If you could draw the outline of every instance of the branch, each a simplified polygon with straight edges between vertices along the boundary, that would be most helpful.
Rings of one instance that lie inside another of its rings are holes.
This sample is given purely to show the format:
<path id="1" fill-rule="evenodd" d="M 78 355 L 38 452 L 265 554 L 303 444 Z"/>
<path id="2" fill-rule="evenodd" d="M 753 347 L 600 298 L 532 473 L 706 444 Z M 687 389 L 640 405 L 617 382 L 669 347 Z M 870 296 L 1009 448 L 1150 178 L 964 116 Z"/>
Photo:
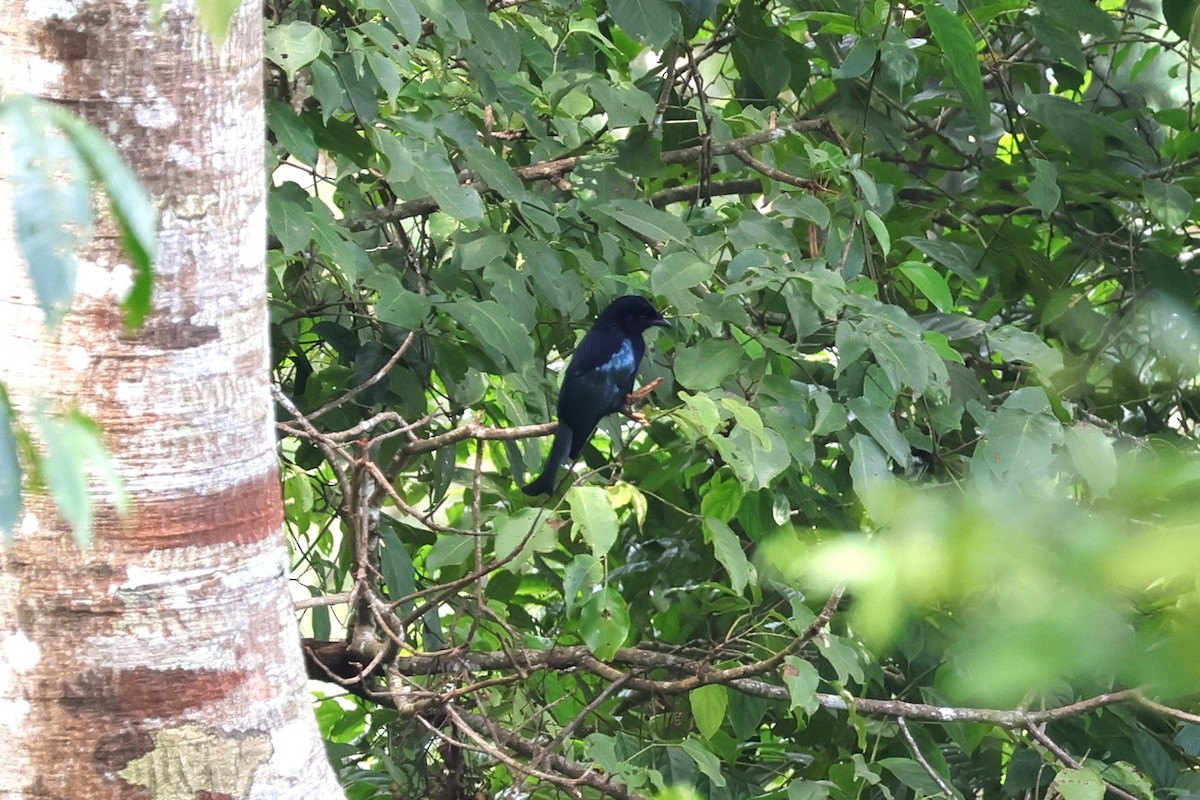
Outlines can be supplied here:
<path id="1" fill-rule="evenodd" d="M 663 164 L 679 164 L 697 161 L 702 158 L 733 154 L 741 150 L 782 139 L 790 132 L 820 131 L 844 145 L 830 122 L 824 119 L 794 121 L 788 125 L 763 131 L 728 141 L 668 151 L 660 155 Z M 375 213 L 359 217 L 347 226 L 352 230 L 359 230 L 382 223 L 392 223 L 414 217 L 428 215 L 438 210 L 439 205 L 431 196 L 386 206 Z M 583 156 L 570 156 L 515 168 L 514 173 L 523 181 L 557 181 L 586 161 Z M 474 186 L 481 194 L 490 191 L 486 184 L 468 173 L 459 175 L 460 184 Z"/>
<path id="2" fill-rule="evenodd" d="M 670 694 L 680 694 L 709 683 L 722 683 L 750 695 L 787 702 L 791 700 L 789 690 L 784 686 L 744 677 L 745 665 L 718 671 L 706 663 L 674 654 L 639 648 L 619 648 L 611 663 L 599 662 L 585 645 L 543 650 L 483 651 L 397 657 L 390 667 L 405 676 L 454 674 L 489 671 L 584 670 L 609 680 L 623 679 L 626 688 Z M 958 707 L 817 693 L 819 706 L 832 711 L 853 711 L 865 716 L 939 722 L 968 722 L 992 724 L 1012 730 L 1082 715 L 1103 707 L 1129 702 L 1140 702 L 1137 690 L 1126 690 L 1098 695 L 1068 705 L 1038 710 L 1012 710 Z M 615 663 L 636 667 L 638 672 L 661 669 L 690 674 L 690 678 L 679 680 L 652 680 L 633 676 L 616 667 Z"/>
<path id="3" fill-rule="evenodd" d="M 401 451 L 404 455 L 410 455 L 428 452 L 468 439 L 487 440 L 510 440 L 549 435 L 557 430 L 557 422 L 543 423 L 532 425 L 498 428 L 489 427 L 473 419 L 461 426 L 448 432 L 406 444 Z"/>
<path id="4" fill-rule="evenodd" d="M 747 178 L 693 185 L 686 185 L 665 189 L 649 197 L 650 204 L 659 209 L 675 203 L 708 199 L 718 196 L 760 194 L 764 188 L 760 178 Z"/>
<path id="5" fill-rule="evenodd" d="M 553 753 L 546 755 L 546 762 L 551 768 L 580 782 L 620 800 L 644 800 L 643 796 L 630 792 L 622 785 L 579 763 Z M 536 743 L 509 731 L 504 731 L 502 744 L 520 755 L 530 758 L 534 757 L 541 748 Z M 478 732 L 489 731 L 490 721 L 479 715 L 459 710 L 456 715 L 460 721 Z"/>

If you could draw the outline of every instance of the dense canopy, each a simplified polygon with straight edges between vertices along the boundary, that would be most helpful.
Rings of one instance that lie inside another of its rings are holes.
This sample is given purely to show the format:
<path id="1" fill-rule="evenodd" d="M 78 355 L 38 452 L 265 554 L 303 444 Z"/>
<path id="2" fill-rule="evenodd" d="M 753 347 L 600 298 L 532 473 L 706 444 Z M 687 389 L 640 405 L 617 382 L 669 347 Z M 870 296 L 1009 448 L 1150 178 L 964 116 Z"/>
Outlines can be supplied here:
<path id="1" fill-rule="evenodd" d="M 1186 713 L 1199 671 L 1196 425 L 1200 350 L 1193 257 L 1200 151 L 1188 4 L 1158 10 L 1107 0 L 1007 0 L 940 4 L 765 0 L 354 0 L 326 3 L 267 1 L 272 321 L 288 520 L 312 677 L 328 682 L 318 713 L 351 797 L 649 797 L 673 785 L 707 798 L 1012 797 L 1161 797 L 1195 791 L 1200 719 Z M 569 488 L 541 502 L 519 492 L 545 459 L 561 370 L 598 311 L 621 294 L 645 295 L 675 323 L 650 335 L 640 381 L 663 380 L 641 407 L 648 424 L 610 416 L 583 455 Z"/>

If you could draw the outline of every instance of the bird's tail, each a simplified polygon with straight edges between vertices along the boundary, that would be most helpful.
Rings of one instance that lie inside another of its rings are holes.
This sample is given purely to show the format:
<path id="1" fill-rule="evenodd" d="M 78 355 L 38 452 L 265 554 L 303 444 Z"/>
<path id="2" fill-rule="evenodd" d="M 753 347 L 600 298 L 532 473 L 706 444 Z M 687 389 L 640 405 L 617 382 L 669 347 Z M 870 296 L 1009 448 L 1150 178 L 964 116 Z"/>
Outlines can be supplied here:
<path id="1" fill-rule="evenodd" d="M 571 430 L 561 423 L 555 435 L 552 446 L 541 473 L 537 479 L 521 488 L 526 495 L 549 494 L 554 490 L 559 467 L 561 466 L 570 448 L 572 439 Z"/>

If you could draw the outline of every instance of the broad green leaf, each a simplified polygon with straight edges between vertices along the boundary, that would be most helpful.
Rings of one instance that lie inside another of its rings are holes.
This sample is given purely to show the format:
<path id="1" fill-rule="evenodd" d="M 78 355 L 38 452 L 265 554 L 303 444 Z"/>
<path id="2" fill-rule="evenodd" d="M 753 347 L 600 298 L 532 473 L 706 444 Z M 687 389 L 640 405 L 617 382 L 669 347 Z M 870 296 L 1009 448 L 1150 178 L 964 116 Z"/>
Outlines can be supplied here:
<path id="1" fill-rule="evenodd" d="M 904 241 L 909 243 L 926 255 L 972 285 L 976 284 L 978 280 L 975 270 L 982 256 L 982 252 L 978 248 L 943 239 L 929 239 L 922 237 L 905 237 Z"/>
<path id="2" fill-rule="evenodd" d="M 896 267 L 904 276 L 910 280 L 917 289 L 941 311 L 950 312 L 953 308 L 953 298 L 945 278 L 932 267 L 923 262 L 915 261 L 907 261 Z"/>
<path id="3" fill-rule="evenodd" d="M 1058 206 L 1061 199 L 1061 191 L 1057 182 L 1057 168 L 1053 163 L 1042 159 L 1030 159 L 1034 168 L 1034 175 L 1024 195 L 1034 207 L 1040 210 L 1043 217 L 1047 219 Z"/>
<path id="4" fill-rule="evenodd" d="M 807 715 L 815 713 L 819 707 L 819 702 L 816 695 L 819 682 L 819 675 L 816 668 L 805 659 L 793 656 L 788 656 L 782 671 L 785 684 L 788 689 L 792 708 L 796 709 Z"/>
<path id="5" fill-rule="evenodd" d="M 726 786 L 726 779 L 722 773 L 720 760 L 701 742 L 690 737 L 680 743 L 681 748 L 696 764 L 699 769 L 709 780 L 713 786 L 720 788 Z"/>
<path id="6" fill-rule="evenodd" d="M 725 568 L 728 573 L 730 585 L 734 592 L 741 594 L 753 577 L 753 569 L 749 563 L 738 537 L 726 523 L 716 518 L 706 518 L 704 522 L 706 538 L 712 542 L 716 558 Z"/>
<path id="7" fill-rule="evenodd" d="M 87 166 L 92 179 L 101 185 L 121 233 L 122 248 L 132 261 L 134 282 L 122 302 L 126 331 L 140 328 L 150 309 L 153 264 L 158 254 L 157 229 L 157 215 L 148 193 L 108 139 L 83 121 L 61 109 L 55 109 L 56 120 L 69 137 Z"/>
<path id="8" fill-rule="evenodd" d="M 1106 785 L 1100 775 L 1094 770 L 1090 768 L 1060 770 L 1054 778 L 1053 785 L 1065 800 L 1103 800 L 1106 790 Z"/>
<path id="9" fill-rule="evenodd" d="M 493 529 L 495 537 L 493 547 L 495 555 L 502 559 L 517 553 L 506 565 L 506 569 L 515 570 L 531 557 L 534 552 L 544 552 L 553 548 L 557 542 L 557 537 L 554 529 L 545 523 L 545 515 L 543 510 L 535 507 L 527 507 L 510 514 L 502 514 L 493 521 Z"/>
<path id="10" fill-rule="evenodd" d="M 911 462 L 911 447 L 897 427 L 890 408 L 884 408 L 874 405 L 866 397 L 855 397 L 846 402 L 847 407 L 875 440 L 897 464 L 907 467 Z"/>
<path id="11" fill-rule="evenodd" d="M 1039 9 L 1081 32 L 1100 37 L 1115 38 L 1119 33 L 1117 25 L 1112 16 L 1104 10 L 1104 7 L 1085 0 L 1038 0 L 1037 5 Z"/>
<path id="12" fill-rule="evenodd" d="M 864 217 L 868 225 L 880 248 L 881 253 L 885 256 L 890 252 L 891 246 L 891 238 L 886 226 L 878 214 L 868 208 L 864 213 Z"/>
<path id="13" fill-rule="evenodd" d="M 591 547 L 593 555 L 600 557 L 606 555 L 615 543 L 619 532 L 618 518 L 609 500 L 608 494 L 603 488 L 596 486 L 574 486 L 567 492 L 567 499 L 570 507 L 572 520 L 578 525 L 581 534 Z"/>
<path id="14" fill-rule="evenodd" d="M 580 623 L 585 644 L 600 661 L 610 661 L 623 644 L 630 631 L 630 621 L 627 607 L 624 600 L 614 587 L 607 587 L 589 597 L 581 608 Z"/>
<path id="15" fill-rule="evenodd" d="M 513 319 L 511 313 L 498 303 L 491 300 L 479 301 L 462 298 L 441 307 L 463 326 L 473 337 L 473 343 L 488 353 L 499 366 L 506 362 L 517 371 L 524 370 L 534 362 L 533 340 L 525 329 Z"/>
<path id="16" fill-rule="evenodd" d="M 890 507 L 889 498 L 890 492 L 896 481 L 890 470 L 885 452 L 873 437 L 862 434 L 855 434 L 851 441 L 852 460 L 850 464 L 850 472 L 855 492 L 869 515 L 877 521 L 885 518 Z"/>
<path id="17" fill-rule="evenodd" d="M 1188 191 L 1177 185 L 1154 179 L 1144 181 L 1143 187 L 1148 207 L 1153 215 L 1168 229 L 1177 229 L 1189 220 L 1194 206 L 1194 199 Z"/>
<path id="18" fill-rule="evenodd" d="M 867 73 L 874 65 L 879 52 L 876 44 L 867 37 L 861 37 L 853 46 L 842 63 L 833 71 L 832 76 L 839 80 L 850 80 L 861 77 Z"/>
<path id="19" fill-rule="evenodd" d="M 990 344 L 1004 360 L 1023 362 L 1033 366 L 1042 378 L 1047 378 L 1062 370 L 1064 365 L 1062 353 L 1047 344 L 1037 335 L 1010 325 L 1004 325 L 988 333 L 987 337 Z"/>
<path id="20" fill-rule="evenodd" d="M 0 541 L 6 542 L 10 540 L 19 519 L 22 506 L 21 486 L 22 472 L 14 429 L 15 421 L 6 395 L 0 387 Z"/>
<path id="21" fill-rule="evenodd" d="M 830 794 L 830 787 L 827 783 L 801 779 L 796 779 L 791 782 L 788 787 L 787 800 L 826 800 Z"/>
<path id="22" fill-rule="evenodd" d="M 944 792 L 925 768 L 914 759 L 897 757 L 890 757 L 877 760 L 877 764 L 890 772 L 906 786 L 926 797 L 944 796 Z"/>
<path id="23" fill-rule="evenodd" d="M 701 436 L 710 436 L 715 432 L 721 420 L 720 411 L 716 404 L 709 396 L 702 394 L 692 394 L 682 391 L 678 393 L 685 407 L 675 410 L 675 415 L 686 422 Z"/>
<path id="24" fill-rule="evenodd" d="M 94 513 L 93 497 L 88 477 L 94 477 L 118 513 L 125 513 L 128 500 L 122 482 L 105 450 L 95 423 L 77 412 L 55 417 L 40 411 L 34 415 L 47 450 L 40 467 L 60 516 L 71 526 L 76 543 L 81 548 L 91 548 Z"/>
<path id="25" fill-rule="evenodd" d="M 382 539 L 380 551 L 380 567 L 389 590 L 389 597 L 395 599 L 413 593 L 416 588 L 414 567 L 408 551 L 397 534 L 389 525 L 385 524 L 382 528 Z"/>
<path id="26" fill-rule="evenodd" d="M 92 207 L 86 168 L 76 148 L 72 146 L 51 121 L 52 114 L 47 107 L 24 96 L 7 100 L 4 113 L 11 128 L 13 212 L 17 242 L 28 268 L 37 297 L 47 323 L 54 327 L 66 312 L 74 296 L 78 264 L 75 251 L 90 238 L 92 227 Z"/>
<path id="27" fill-rule="evenodd" d="M 942 61 L 951 80 L 961 93 L 965 105 L 979 128 L 987 125 L 991 113 L 980 72 L 975 38 L 958 16 L 947 10 L 935 0 L 924 3 L 926 18 L 934 38 L 942 49 L 943 57 Z"/>
<path id="28" fill-rule="evenodd" d="M 728 470 L 721 470 L 725 475 L 724 480 L 721 474 L 709 481 L 708 488 L 701 501 L 701 514 L 706 517 L 711 517 L 727 522 L 735 516 L 745 494 L 744 488 L 740 481 L 728 478 Z"/>
<path id="29" fill-rule="evenodd" d="M 609 0 L 608 9 L 617 25 L 628 34 L 654 47 L 660 47 L 681 33 L 681 22 L 679 14 L 673 5 L 664 0 Z"/>
<path id="30" fill-rule="evenodd" d="M 690 290 L 708 281 L 714 273 L 714 266 L 690 253 L 681 253 L 668 254 L 655 265 L 651 273 L 651 287 L 654 294 L 672 298 L 677 292 Z"/>
<path id="31" fill-rule="evenodd" d="M 420 16 L 409 0 L 363 0 L 362 5 L 365 9 L 378 11 L 382 12 L 387 20 L 410 44 L 415 44 L 421 37 L 421 21 Z"/>
<path id="32" fill-rule="evenodd" d="M 307 22 L 294 20 L 271 28 L 264 35 L 264 55 L 284 70 L 289 80 L 293 80 L 297 72 L 318 58 L 322 51 L 328 47 L 328 36 L 319 28 Z"/>
<path id="33" fill-rule="evenodd" d="M 603 566 L 599 559 L 587 553 L 581 553 L 574 558 L 564 571 L 563 586 L 563 597 L 565 605 L 565 611 L 569 615 L 574 608 L 579 592 L 586 591 L 589 595 L 593 589 L 601 585 L 604 579 L 605 573 Z"/>
<path id="34" fill-rule="evenodd" d="M 730 463 L 739 479 L 751 490 L 767 488 L 791 463 L 791 455 L 786 443 L 776 431 L 767 428 L 759 436 L 742 426 L 737 426 L 726 436 L 718 436 L 711 440 L 725 459 Z"/>
<path id="35" fill-rule="evenodd" d="M 201 27 L 209 36 L 218 47 L 222 46 L 229 29 L 241 5 L 240 0 L 197 0 L 196 7 Z"/>
<path id="36" fill-rule="evenodd" d="M 593 214 L 598 213 L 611 219 L 635 232 L 653 241 L 662 243 L 671 242 L 686 244 L 691 236 L 687 226 L 677 217 L 636 200 L 615 199 L 589 209 Z"/>
<path id="37" fill-rule="evenodd" d="M 267 122 L 269 130 L 275 134 L 276 142 L 296 161 L 308 166 L 315 166 L 318 158 L 318 149 L 313 131 L 310 125 L 295 113 L 288 104 L 278 101 L 268 101 L 267 106 Z"/>
<path id="38" fill-rule="evenodd" d="M 268 221 L 270 230 L 278 239 L 284 253 L 290 255 L 297 253 L 308 246 L 313 236 L 313 225 L 309 214 L 308 195 L 296 184 L 289 181 L 268 191 L 267 199 Z"/>
<path id="39" fill-rule="evenodd" d="M 1194 46 L 1200 39 L 1200 3 L 1195 0 L 1164 0 L 1162 6 L 1163 17 L 1171 31 Z"/>
<path id="40" fill-rule="evenodd" d="M 688 695 L 693 717 L 699 731 L 704 738 L 709 739 L 719 730 L 724 720 L 729 702 L 729 691 L 726 686 L 718 684 L 708 684 L 694 690 Z"/>
<path id="41" fill-rule="evenodd" d="M 455 567 L 463 564 L 474 553 L 474 537 L 457 534 L 439 534 L 435 542 L 426 555 L 423 566 L 425 570 L 433 571 L 448 567 Z"/>
<path id="42" fill-rule="evenodd" d="M 677 350 L 675 358 L 675 376 L 681 385 L 698 390 L 712 389 L 720 385 L 731 375 L 736 373 L 744 354 L 740 345 L 729 339 L 705 339 L 695 346 Z"/>
<path id="43" fill-rule="evenodd" d="M 1118 474 L 1118 465 L 1113 440 L 1097 427 L 1085 423 L 1081 423 L 1068 428 L 1065 433 L 1065 444 L 1073 464 L 1092 492 L 1099 497 L 1106 496 L 1116 483 Z"/>

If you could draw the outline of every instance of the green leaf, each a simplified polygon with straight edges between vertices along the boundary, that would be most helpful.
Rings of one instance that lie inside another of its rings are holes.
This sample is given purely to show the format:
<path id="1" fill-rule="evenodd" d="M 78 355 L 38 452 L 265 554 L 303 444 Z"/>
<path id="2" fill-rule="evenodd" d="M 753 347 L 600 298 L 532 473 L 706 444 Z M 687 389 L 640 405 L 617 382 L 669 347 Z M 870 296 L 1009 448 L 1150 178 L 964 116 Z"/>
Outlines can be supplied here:
<path id="1" fill-rule="evenodd" d="M 363 0 L 362 5 L 364 9 L 382 12 L 386 20 L 411 44 L 415 44 L 421 37 L 421 21 L 420 16 L 409 0 Z"/>
<path id="2" fill-rule="evenodd" d="M 321 53 L 328 45 L 327 35 L 319 28 L 307 22 L 294 20 L 284 24 L 272 27 L 264 35 L 264 55 L 284 70 L 290 80 L 294 80 L 296 73 L 319 57 Z"/>
<path id="3" fill-rule="evenodd" d="M 86 165 L 92 179 L 101 185 L 121 233 L 122 247 L 133 263 L 133 283 L 122 304 L 127 331 L 139 329 L 150 310 L 153 263 L 158 253 L 157 230 L 157 216 L 148 193 L 109 140 L 83 121 L 62 109 L 55 108 L 55 119 L 68 136 Z"/>
<path id="4" fill-rule="evenodd" d="M 709 281 L 714 273 L 714 266 L 691 253 L 678 252 L 667 255 L 655 265 L 651 273 L 651 287 L 654 294 L 666 297 L 674 297 L 677 293 L 690 290 Z"/>
<path id="5" fill-rule="evenodd" d="M 606 216 L 642 236 L 659 243 L 673 242 L 686 245 L 691 237 L 688 227 L 676 217 L 642 202 L 626 199 L 615 199 L 593 207 L 588 211 Z"/>
<path id="6" fill-rule="evenodd" d="M 435 542 L 426 555 L 424 562 L 424 570 L 433 571 L 450 566 L 458 566 L 464 563 L 474 552 L 474 537 L 457 534 L 439 534 Z"/>
<path id="7" fill-rule="evenodd" d="M 1099 497 L 1105 497 L 1117 482 L 1118 466 L 1113 440 L 1097 427 L 1081 422 L 1066 430 L 1065 435 L 1065 445 L 1073 464 L 1092 492 Z"/>
<path id="8" fill-rule="evenodd" d="M 21 485 L 22 471 L 14 429 L 15 419 L 6 394 L 0 386 L 0 541 L 9 541 L 15 531 L 22 507 Z"/>
<path id="9" fill-rule="evenodd" d="M 269 190 L 267 197 L 268 221 L 271 232 L 278 238 L 283 252 L 289 256 L 307 247 L 313 238 L 313 226 L 308 207 L 308 196 L 296 183 L 288 182 Z"/>
<path id="10" fill-rule="evenodd" d="M 380 564 L 384 579 L 388 587 L 390 598 L 395 599 L 411 594 L 416 588 L 414 566 L 407 549 L 391 526 L 386 524 L 382 526 L 382 541 L 380 551 Z"/>
<path id="11" fill-rule="evenodd" d="M 196 7 L 201 28 L 209 35 L 218 48 L 222 45 L 241 4 L 239 0 L 197 0 Z"/>
<path id="12" fill-rule="evenodd" d="M 965 105 L 973 117 L 977 126 L 982 127 L 986 126 L 990 117 L 990 110 L 980 72 L 975 38 L 960 18 L 943 7 L 935 0 L 929 0 L 924 6 L 927 20 L 934 38 L 943 51 L 943 63 L 951 80 L 961 93 Z"/>
<path id="13" fill-rule="evenodd" d="M 614 587 L 607 587 L 592 595 L 581 608 L 580 621 L 584 642 L 600 661 L 609 661 L 614 657 L 617 651 L 624 643 L 630 629 L 630 621 L 627 607 L 624 600 Z"/>
<path id="14" fill-rule="evenodd" d="M 628 34 L 654 47 L 661 47 L 681 33 L 681 22 L 679 14 L 673 6 L 665 0 L 608 0 L 608 10 L 617 25 Z"/>
<path id="15" fill-rule="evenodd" d="M 740 424 L 725 436 L 712 439 L 723 457 L 730 463 L 739 479 L 751 490 L 767 488 L 791 463 L 791 455 L 786 443 L 777 431 L 771 429 L 755 432 Z"/>
<path id="16" fill-rule="evenodd" d="M 680 742 L 680 747 L 696 764 L 699 769 L 709 780 L 713 786 L 720 788 L 726 786 L 726 780 L 722 772 L 719 759 L 701 742 L 690 737 Z"/>
<path id="17" fill-rule="evenodd" d="M 116 510 L 121 514 L 125 512 L 128 499 L 119 476 L 103 446 L 95 423 L 77 412 L 54 418 L 40 411 L 34 415 L 47 449 L 41 465 L 42 474 L 54 500 L 59 515 L 71 526 L 76 543 L 81 548 L 91 548 L 94 512 L 89 476 L 94 475 L 101 486 L 106 489 Z"/>
<path id="18" fill-rule="evenodd" d="M 1197 43 L 1200 30 L 1200 0 L 1163 0 L 1162 9 L 1164 18 L 1170 30 L 1193 46 Z"/>
<path id="19" fill-rule="evenodd" d="M 1058 772 L 1053 782 L 1053 786 L 1065 800 L 1103 800 L 1106 790 L 1106 786 L 1100 775 L 1094 770 L 1090 768 L 1081 769 L 1063 769 Z"/>
<path id="20" fill-rule="evenodd" d="M 441 307 L 473 336 L 474 343 L 488 353 L 498 365 L 508 364 L 516 371 L 522 371 L 534 362 L 533 342 L 529 334 L 512 316 L 510 312 L 497 302 L 490 300 L 477 301 L 459 297 L 457 301 Z"/>
<path id="21" fill-rule="evenodd" d="M 595 486 L 574 486 L 567 492 L 567 499 L 570 507 L 572 520 L 578 525 L 582 536 L 588 543 L 596 557 L 601 557 L 608 553 L 616 541 L 619 530 L 618 518 L 609 500 L 608 494 L 603 488 Z"/>
<path id="22" fill-rule="evenodd" d="M 1061 190 L 1057 182 L 1057 168 L 1053 163 L 1042 159 L 1035 158 L 1031 159 L 1034 169 L 1034 175 L 1024 195 L 1034 207 L 1041 211 L 1043 218 L 1048 218 L 1053 210 L 1057 208 L 1061 199 Z"/>
<path id="23" fill-rule="evenodd" d="M 819 675 L 816 667 L 803 658 L 790 656 L 785 659 L 785 664 L 782 671 L 785 684 L 788 689 L 792 708 L 799 710 L 808 715 L 815 713 L 819 707 L 819 701 L 816 695 L 819 682 Z"/>
<path id="24" fill-rule="evenodd" d="M 1063 356 L 1061 352 L 1047 344 L 1037 335 L 1006 324 L 986 334 L 989 342 L 1003 360 L 1023 362 L 1032 365 L 1043 378 L 1047 378 L 1062 370 L 1064 366 Z"/>
<path id="25" fill-rule="evenodd" d="M 515 570 L 531 557 L 534 552 L 545 552 L 554 548 L 557 543 L 557 535 L 552 527 L 545 524 L 544 513 L 541 509 L 534 507 L 527 507 L 510 514 L 500 514 L 493 522 L 494 541 L 493 548 L 496 557 L 502 559 L 517 553 L 504 567 L 509 570 Z"/>
<path id="26" fill-rule="evenodd" d="M 842 64 L 833 70 L 832 77 L 838 80 L 852 80 L 866 74 L 874 65 L 879 52 L 876 43 L 866 37 L 860 37 L 847 54 Z"/>
<path id="27" fill-rule="evenodd" d="M 944 239 L 927 239 L 923 237 L 905 237 L 904 241 L 908 242 L 921 252 L 972 285 L 978 284 L 978 278 L 975 269 L 982 257 L 982 252 L 977 248 Z"/>
<path id="28" fill-rule="evenodd" d="M 698 390 L 712 389 L 722 384 L 727 377 L 736 373 L 743 357 L 743 350 L 736 342 L 726 339 L 706 339 L 695 346 L 677 350 L 675 358 L 675 378 L 681 385 Z"/>
<path id="29" fill-rule="evenodd" d="M 563 586 L 563 597 L 565 605 L 565 611 L 569 615 L 573 609 L 580 591 L 586 591 L 590 595 L 592 590 L 601 585 L 606 575 L 602 564 L 598 558 L 586 553 L 581 553 L 574 558 L 564 571 Z"/>
<path id="30" fill-rule="evenodd" d="M 941 797 L 945 796 L 939 785 L 926 770 L 915 759 L 895 757 L 880 759 L 875 763 L 892 773 L 901 783 L 925 797 Z"/>
<path id="31" fill-rule="evenodd" d="M 5 115 L 12 131 L 12 154 L 13 212 L 18 245 L 27 264 L 37 298 L 48 325 L 55 326 L 68 309 L 73 298 L 78 267 L 75 250 L 90 238 L 92 227 L 92 208 L 86 169 L 76 148 L 71 146 L 51 122 L 53 115 L 49 107 L 21 95 L 5 103 Z"/>
<path id="32" fill-rule="evenodd" d="M 1177 229 L 1189 220 L 1194 204 L 1194 199 L 1188 191 L 1177 185 L 1150 178 L 1142 184 L 1148 207 L 1153 215 L 1168 229 Z"/>
<path id="33" fill-rule="evenodd" d="M 1078 31 L 1105 38 L 1116 38 L 1119 34 L 1118 27 L 1112 16 L 1100 6 L 1086 0 L 1038 0 L 1037 4 L 1038 8 Z"/>
<path id="34" fill-rule="evenodd" d="M 883 408 L 873 404 L 866 397 L 855 397 L 848 400 L 846 405 L 871 436 L 887 453 L 896 463 L 905 467 L 911 464 L 911 446 L 898 429 L 890 408 Z"/>
<path id="35" fill-rule="evenodd" d="M 890 235 L 886 226 L 878 214 L 868 208 L 864 213 L 864 217 L 876 240 L 880 247 L 881 252 L 885 256 L 890 252 L 891 244 Z"/>
<path id="36" fill-rule="evenodd" d="M 694 719 L 701 735 L 710 740 L 720 728 L 725 718 L 729 702 L 729 692 L 726 686 L 719 684 L 708 684 L 693 690 L 689 695 L 689 701 Z"/>
<path id="37" fill-rule="evenodd" d="M 896 268 L 907 278 L 911 281 L 916 288 L 941 311 L 949 312 L 953 309 L 954 301 L 945 278 L 930 265 L 917 261 L 905 261 Z"/>
<path id="38" fill-rule="evenodd" d="M 725 568 L 729 576 L 729 583 L 735 593 L 741 594 L 753 576 L 753 569 L 749 563 L 738 537 L 726 523 L 716 518 L 705 518 L 704 523 L 706 541 L 712 541 L 715 557 Z"/>

